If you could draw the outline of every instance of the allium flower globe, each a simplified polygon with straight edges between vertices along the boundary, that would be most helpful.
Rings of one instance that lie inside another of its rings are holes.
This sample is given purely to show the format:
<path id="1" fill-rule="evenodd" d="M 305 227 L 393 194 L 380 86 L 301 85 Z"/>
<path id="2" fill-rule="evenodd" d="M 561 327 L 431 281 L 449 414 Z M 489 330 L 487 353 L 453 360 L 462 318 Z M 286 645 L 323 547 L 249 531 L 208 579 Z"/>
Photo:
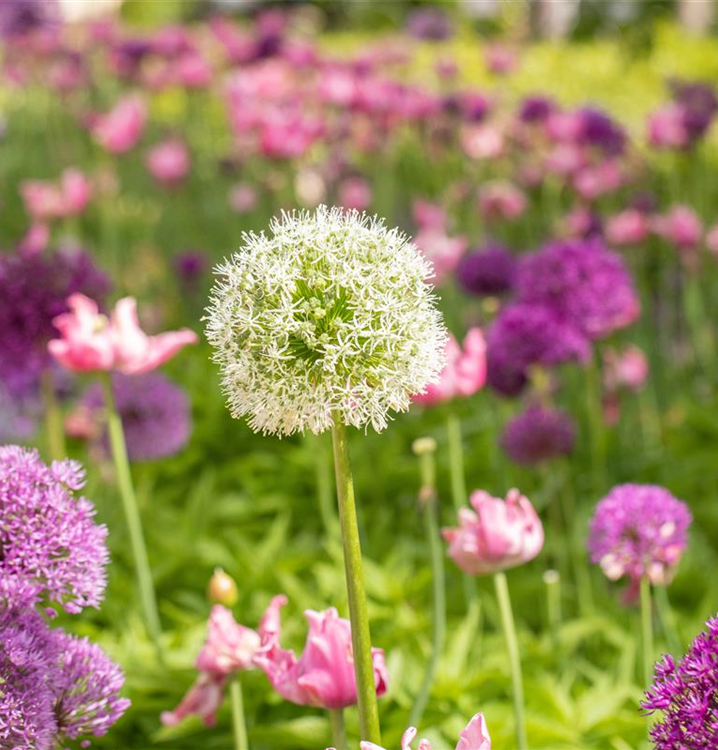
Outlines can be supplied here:
<path id="1" fill-rule="evenodd" d="M 213 346 L 232 416 L 247 416 L 252 430 L 285 435 L 308 429 L 317 434 L 330 427 L 334 418 L 357 427 L 386 428 L 390 412 L 407 410 L 413 397 L 437 379 L 443 365 L 446 335 L 431 286 L 426 283 L 432 267 L 400 231 L 387 228 L 381 220 L 351 211 L 321 206 L 314 212 L 287 213 L 272 223 L 269 234 L 244 234 L 244 246 L 218 269 L 219 281 L 215 284 L 207 317 L 207 338 Z"/>
<path id="2" fill-rule="evenodd" d="M 501 446 L 512 462 L 520 465 L 531 466 L 571 453 L 575 445 L 576 429 L 573 419 L 565 412 L 540 406 L 532 406 L 508 422 L 501 437 Z"/>

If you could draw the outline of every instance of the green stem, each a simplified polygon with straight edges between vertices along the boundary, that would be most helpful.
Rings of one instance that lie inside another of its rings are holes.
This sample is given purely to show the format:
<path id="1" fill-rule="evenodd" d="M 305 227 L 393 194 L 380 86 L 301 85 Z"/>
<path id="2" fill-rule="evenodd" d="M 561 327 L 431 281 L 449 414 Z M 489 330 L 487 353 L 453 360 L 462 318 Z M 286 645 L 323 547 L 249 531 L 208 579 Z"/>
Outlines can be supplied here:
<path id="1" fill-rule="evenodd" d="M 494 576 L 494 583 L 502 621 L 508 656 L 512 682 L 512 688 L 515 718 L 516 734 L 516 750 L 528 750 L 525 722 L 525 716 L 522 673 L 518 643 L 506 575 L 502 572 L 496 572 Z"/>
<path id="2" fill-rule="evenodd" d="M 432 640 L 432 652 L 426 667 L 424 678 L 410 715 L 409 726 L 419 726 L 435 679 L 440 657 L 445 643 L 446 617 L 444 559 L 439 527 L 439 511 L 435 483 L 436 470 L 434 450 L 424 450 L 419 456 L 422 481 L 422 486 L 419 501 L 423 508 L 425 528 L 430 555 L 433 581 Z"/>
<path id="3" fill-rule="evenodd" d="M 332 435 L 338 504 L 344 554 L 345 569 L 352 635 L 361 739 L 377 744 L 381 741 L 371 645 L 371 640 L 363 573 L 361 551 L 346 428 L 339 416 L 334 415 Z"/>
<path id="4" fill-rule="evenodd" d="M 644 576 L 641 578 L 640 587 L 640 600 L 641 612 L 644 682 L 645 687 L 649 685 L 652 677 L 654 660 L 653 627 L 653 621 L 651 587 L 648 578 Z"/>
<path id="5" fill-rule="evenodd" d="M 671 654 L 678 655 L 681 647 L 681 641 L 676 620 L 675 615 L 671 606 L 666 586 L 655 586 L 653 590 L 655 595 L 655 600 L 661 623 L 662 628 Z"/>
<path id="6" fill-rule="evenodd" d="M 144 537 L 141 518 L 130 471 L 122 422 L 116 406 L 110 373 L 101 373 L 107 412 L 109 439 L 120 493 L 127 523 L 136 571 L 138 587 L 146 626 L 150 636 L 161 657 L 160 639 L 161 630 L 151 572 Z"/>
<path id="7" fill-rule="evenodd" d="M 248 750 L 249 746 L 248 742 L 241 683 L 241 676 L 238 672 L 230 682 L 230 698 L 233 726 L 234 746 L 234 750 Z M 341 750 L 341 748 L 336 749 Z"/>
<path id="8" fill-rule="evenodd" d="M 58 402 L 51 369 L 45 369 L 41 376 L 41 391 L 45 413 L 46 443 L 49 456 L 51 460 L 60 460 L 67 457 L 64 428 L 61 408 Z"/>
<path id="9" fill-rule="evenodd" d="M 466 483 L 461 422 L 455 414 L 449 414 L 446 420 L 446 426 L 448 445 L 451 491 L 453 504 L 457 512 L 467 504 L 468 496 Z M 471 605 L 476 600 L 476 591 L 475 580 L 463 573 L 463 580 L 464 592 L 467 605 Z"/>
<path id="10" fill-rule="evenodd" d="M 605 487 L 606 465 L 606 445 L 605 438 L 606 432 L 603 420 L 602 410 L 601 375 L 596 353 L 593 360 L 586 365 L 586 387 L 588 422 L 590 433 L 590 438 L 594 491 L 599 492 Z"/>
<path id="11" fill-rule="evenodd" d="M 559 644 L 559 631 L 562 617 L 561 596 L 561 577 L 559 572 L 555 570 L 546 570 L 543 575 L 543 580 L 546 587 L 548 623 L 554 645 Z"/>
<path id="12" fill-rule="evenodd" d="M 329 713 L 332 732 L 332 740 L 334 744 L 334 750 L 347 750 L 346 733 L 344 720 L 343 709 L 330 709 Z"/>

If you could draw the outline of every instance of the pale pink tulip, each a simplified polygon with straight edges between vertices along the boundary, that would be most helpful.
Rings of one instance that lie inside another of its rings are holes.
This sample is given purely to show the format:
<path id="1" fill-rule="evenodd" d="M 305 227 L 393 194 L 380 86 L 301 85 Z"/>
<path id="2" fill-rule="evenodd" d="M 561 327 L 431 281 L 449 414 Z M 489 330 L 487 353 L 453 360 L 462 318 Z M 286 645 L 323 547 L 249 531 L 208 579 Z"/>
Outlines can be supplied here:
<path id="1" fill-rule="evenodd" d="M 649 372 L 649 364 L 645 354 L 638 346 L 628 345 L 622 350 L 607 348 L 603 355 L 604 365 L 604 385 L 607 391 L 614 392 L 622 388 L 636 392 L 643 388 L 647 380 Z"/>
<path id="2" fill-rule="evenodd" d="M 70 312 L 58 316 L 52 321 L 60 333 L 60 338 L 51 340 L 48 345 L 49 351 L 62 365 L 75 372 L 103 371 L 115 370 L 127 375 L 143 374 L 155 369 L 175 355 L 185 345 L 196 343 L 197 335 L 188 329 L 147 336 L 140 328 L 134 299 L 126 298 L 119 300 L 110 319 L 100 314 L 96 302 L 81 294 L 73 294 L 67 301 Z"/>
<path id="3" fill-rule="evenodd" d="M 286 596 L 276 596 L 272 601 L 260 626 L 263 645 L 255 659 L 255 664 L 264 671 L 275 690 L 287 700 L 299 705 L 308 705 L 334 709 L 344 708 L 357 703 L 354 664 L 352 654 L 351 629 L 349 621 L 339 617 L 334 607 L 321 612 L 306 610 L 305 615 L 310 625 L 304 652 L 298 660 L 293 651 L 284 650 L 279 646 L 280 634 L 279 611 L 287 602 Z M 372 649 L 376 693 L 381 696 L 386 690 L 388 677 L 382 649 Z"/>
<path id="4" fill-rule="evenodd" d="M 89 202 L 92 192 L 90 182 L 82 172 L 73 168 L 63 170 L 59 183 L 55 183 L 48 181 L 26 181 L 21 184 L 20 191 L 24 201 L 26 209 L 33 218 L 39 221 L 45 221 L 77 215 L 81 214 Z"/>
<path id="5" fill-rule="evenodd" d="M 343 180 L 339 186 L 339 204 L 345 208 L 350 209 L 355 209 L 359 211 L 364 211 L 369 208 L 372 198 L 372 192 L 369 184 L 363 177 L 353 176 Z"/>
<path id="6" fill-rule="evenodd" d="M 635 209 L 626 209 L 608 219 L 606 226 L 606 237 L 609 243 L 617 246 L 636 245 L 645 241 L 648 235 L 649 227 L 648 219 L 644 213 Z"/>
<path id="7" fill-rule="evenodd" d="M 189 151 L 183 141 L 177 138 L 171 138 L 151 148 L 148 154 L 146 162 L 148 169 L 157 182 L 166 187 L 175 187 L 182 183 L 189 172 L 191 164 Z"/>
<path id="8" fill-rule="evenodd" d="M 486 220 L 505 220 L 509 221 L 517 219 L 526 211 L 528 204 L 527 198 L 521 189 L 507 181 L 495 181 L 484 184 L 479 191 L 478 204 L 479 210 Z"/>
<path id="9" fill-rule="evenodd" d="M 486 379 L 486 346 L 483 334 L 480 328 L 473 328 L 468 331 L 463 343 L 463 349 L 451 334 L 446 345 L 446 362 L 438 383 L 428 385 L 425 392 L 414 397 L 414 401 L 427 405 L 433 405 L 451 400 L 458 397 L 470 396 L 477 392 L 484 386 Z"/>
<path id="10" fill-rule="evenodd" d="M 475 124 L 463 126 L 460 135 L 461 145 L 468 158 L 479 160 L 492 160 L 501 156 L 504 150 L 504 137 L 501 131 L 493 125 L 487 124 Z"/>
<path id="11" fill-rule="evenodd" d="M 229 205 L 234 211 L 240 214 L 244 214 L 252 211 L 256 207 L 258 199 L 256 189 L 247 183 L 239 183 L 230 190 L 229 197 Z"/>
<path id="12" fill-rule="evenodd" d="M 504 500 L 494 497 L 483 491 L 476 491 L 471 495 L 470 502 L 474 510 L 463 508 L 459 511 L 459 527 L 443 529 L 443 536 L 450 544 L 448 553 L 463 571 L 472 575 L 490 574 L 528 562 L 537 556 L 543 547 L 544 535 L 542 524 L 530 501 L 517 490 L 511 489 Z"/>
<path id="13" fill-rule="evenodd" d="M 216 725 L 217 713 L 224 700 L 224 689 L 227 678 L 202 672 L 175 710 L 163 712 L 160 717 L 161 722 L 166 726 L 176 726 L 185 718 L 191 715 L 196 715 L 203 721 L 204 725 L 210 727 Z"/>
<path id="14" fill-rule="evenodd" d="M 652 221 L 652 229 L 658 235 L 681 251 L 689 251 L 695 249 L 701 241 L 703 230 L 703 226 L 700 218 L 693 209 L 684 205 L 675 205 L 664 215 L 655 216 Z"/>
<path id="15" fill-rule="evenodd" d="M 103 148 L 112 153 L 117 154 L 125 153 L 133 148 L 139 140 L 144 130 L 147 117 L 146 105 L 138 95 L 128 95 L 119 101 L 111 111 L 98 117 L 92 128 L 94 138 Z"/>
<path id="16" fill-rule="evenodd" d="M 196 665 L 198 671 L 227 676 L 238 671 L 244 671 L 252 668 L 254 659 L 261 644 L 261 639 L 258 632 L 236 622 L 230 610 L 221 605 L 215 605 L 210 614 L 207 639 L 197 658 Z"/>
<path id="17" fill-rule="evenodd" d="M 447 221 L 446 210 L 438 204 L 419 199 L 415 199 L 412 208 L 412 213 L 414 220 L 420 229 L 442 230 L 446 227 Z"/>
<path id="18" fill-rule="evenodd" d="M 423 254 L 433 265 L 435 283 L 441 283 L 445 277 L 455 269 L 468 248 L 468 239 L 464 236 L 450 237 L 441 229 L 426 229 L 420 231 L 414 238 L 415 244 Z"/>
<path id="19" fill-rule="evenodd" d="M 683 149 L 687 147 L 690 141 L 690 135 L 686 123 L 686 115 L 684 107 L 676 103 L 670 103 L 649 115 L 647 126 L 649 143 L 654 147 L 660 149 Z"/>

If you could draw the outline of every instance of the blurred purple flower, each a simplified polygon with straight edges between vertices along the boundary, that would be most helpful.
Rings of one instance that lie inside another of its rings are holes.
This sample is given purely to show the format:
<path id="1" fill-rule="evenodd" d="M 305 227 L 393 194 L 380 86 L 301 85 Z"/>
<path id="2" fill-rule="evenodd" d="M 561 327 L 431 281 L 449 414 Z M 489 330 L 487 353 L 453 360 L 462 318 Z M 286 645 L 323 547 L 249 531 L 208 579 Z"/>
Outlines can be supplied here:
<path id="1" fill-rule="evenodd" d="M 573 419 L 565 412 L 536 405 L 530 407 L 515 417 L 507 424 L 501 437 L 501 446 L 510 459 L 518 465 L 531 466 L 571 453 L 574 447 L 576 431 Z"/>
<path id="2" fill-rule="evenodd" d="M 454 33 L 453 23 L 444 11 L 437 7 L 431 7 L 427 6 L 413 11 L 409 14 L 406 24 L 406 30 L 412 36 L 418 39 L 430 41 L 442 41 L 451 38 Z"/>
<path id="3" fill-rule="evenodd" d="M 181 252 L 174 257 L 174 267 L 179 280 L 184 290 L 195 291 L 199 283 L 206 273 L 208 268 L 208 259 L 204 252 L 200 250 L 190 249 Z"/>
<path id="4" fill-rule="evenodd" d="M 718 110 L 718 97 L 713 86 L 706 82 L 674 80 L 669 83 L 674 102 L 684 109 L 684 122 L 690 137 L 694 141 L 702 137 L 710 126 Z"/>
<path id="5" fill-rule="evenodd" d="M 586 107 L 578 110 L 580 125 L 580 142 L 601 149 L 606 156 L 617 156 L 622 154 L 625 148 L 626 134 L 622 127 L 603 111 L 592 107 Z"/>
<path id="6" fill-rule="evenodd" d="M 23 36 L 38 29 L 46 28 L 59 22 L 59 5 L 57 0 L 0 0 L 0 38 L 10 38 Z"/>
<path id="7" fill-rule="evenodd" d="M 479 250 L 470 253 L 461 260 L 456 271 L 459 284 L 465 291 L 471 294 L 486 296 L 495 296 L 504 294 L 511 291 L 513 287 L 517 268 L 517 261 L 510 251 L 496 244 L 490 244 Z"/>
<path id="8" fill-rule="evenodd" d="M 556 110 L 556 106 L 552 99 L 548 97 L 537 95 L 526 97 L 521 103 L 518 116 L 520 120 L 526 123 L 543 122 L 550 114 Z"/>

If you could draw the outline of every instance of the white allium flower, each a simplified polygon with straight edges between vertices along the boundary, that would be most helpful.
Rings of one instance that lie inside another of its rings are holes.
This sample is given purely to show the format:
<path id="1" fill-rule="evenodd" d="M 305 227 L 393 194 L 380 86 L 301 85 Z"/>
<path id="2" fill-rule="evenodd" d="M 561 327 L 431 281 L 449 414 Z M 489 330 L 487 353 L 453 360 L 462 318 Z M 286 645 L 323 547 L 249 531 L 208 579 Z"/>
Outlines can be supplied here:
<path id="1" fill-rule="evenodd" d="M 389 410 L 407 410 L 412 397 L 436 380 L 444 363 L 446 333 L 431 286 L 426 283 L 432 269 L 409 240 L 396 229 L 389 230 L 379 218 L 322 206 L 314 212 L 284 213 L 270 225 L 270 234 L 243 234 L 243 247 L 215 271 L 220 277 L 213 290 L 207 313 L 207 338 L 215 348 L 214 360 L 220 365 L 223 387 L 233 417 L 248 416 L 252 430 L 285 435 L 307 428 L 318 434 L 331 426 L 335 412 L 343 423 L 361 427 L 371 424 L 377 431 L 386 428 Z"/>

